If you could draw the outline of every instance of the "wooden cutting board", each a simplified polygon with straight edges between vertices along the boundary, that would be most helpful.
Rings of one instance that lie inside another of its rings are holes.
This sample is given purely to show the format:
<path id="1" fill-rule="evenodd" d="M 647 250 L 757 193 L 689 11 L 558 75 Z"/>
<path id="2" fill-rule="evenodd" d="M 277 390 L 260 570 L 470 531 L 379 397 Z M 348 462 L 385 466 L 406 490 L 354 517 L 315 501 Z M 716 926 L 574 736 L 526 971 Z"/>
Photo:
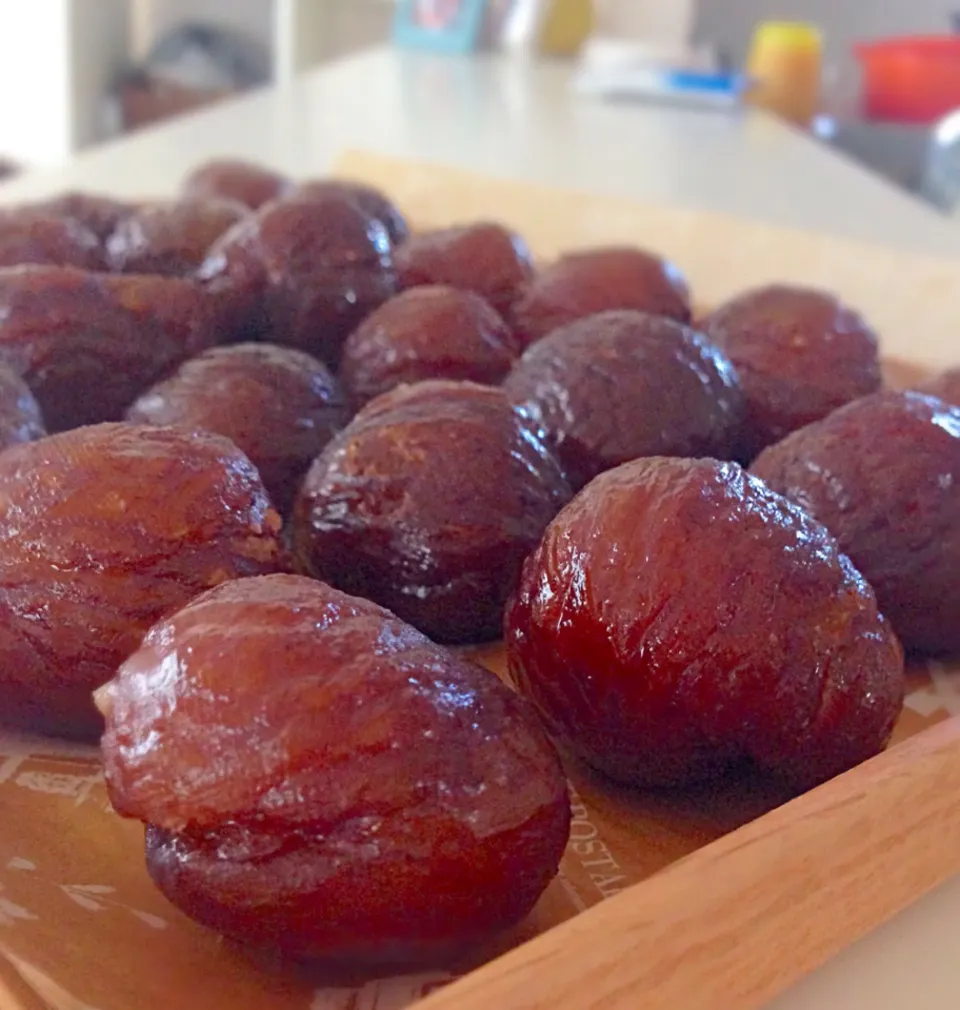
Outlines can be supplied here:
<path id="1" fill-rule="evenodd" d="M 792 802 L 773 784 L 758 778 L 675 794 L 638 794 L 614 787 L 573 765 L 573 832 L 561 873 L 526 923 L 472 959 L 426 975 L 374 981 L 319 976 L 259 960 L 187 921 L 152 888 L 143 869 L 141 828 L 115 818 L 108 806 L 95 751 L 0 736 L 0 1006 L 26 1010 L 167 1010 L 172 1006 L 244 1010 L 400 1010 L 432 992 L 422 1010 L 572 1010 L 587 1007 L 746 1010 L 762 1003 L 960 868 L 960 728 L 947 717 L 960 710 L 960 687 L 951 670 L 935 664 L 911 671 L 909 699 L 889 753 Z M 336 173 L 377 184 L 390 193 L 420 228 L 486 218 L 504 221 L 525 235 L 540 259 L 583 245 L 620 242 L 644 245 L 674 259 L 689 276 L 698 304 L 708 307 L 751 285 L 777 280 L 831 287 L 865 313 L 882 335 L 891 380 L 906 384 L 931 369 L 960 361 L 960 263 L 700 213 L 546 189 L 355 153 L 343 158 Z M 480 660 L 502 673 L 503 652 L 497 646 L 479 651 Z"/>

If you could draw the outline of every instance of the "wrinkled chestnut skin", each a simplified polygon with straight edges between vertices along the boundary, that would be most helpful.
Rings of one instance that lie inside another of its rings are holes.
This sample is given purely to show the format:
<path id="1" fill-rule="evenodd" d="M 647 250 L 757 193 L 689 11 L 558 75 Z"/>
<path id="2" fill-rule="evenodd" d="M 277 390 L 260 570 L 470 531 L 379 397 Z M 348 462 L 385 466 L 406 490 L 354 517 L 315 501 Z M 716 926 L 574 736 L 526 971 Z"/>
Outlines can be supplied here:
<path id="1" fill-rule="evenodd" d="M 395 294 L 398 288 L 389 239 L 383 225 L 367 217 L 354 203 L 344 197 L 304 200 L 289 199 L 271 202 L 224 234 L 212 248 L 197 277 L 219 298 L 232 300 L 238 334 L 247 338 L 256 336 L 277 344 L 300 348 L 336 366 L 344 340 L 363 318 Z"/>
<path id="2" fill-rule="evenodd" d="M 119 664 L 138 648 L 143 635 L 158 619 L 184 606 L 191 598 L 227 579 L 276 571 L 279 521 L 251 464 L 228 440 L 212 435 L 119 424 L 86 427 L 0 452 L 0 719 L 6 725 L 71 737 L 95 737 L 103 726 L 90 692 L 113 677 Z"/>
<path id="3" fill-rule="evenodd" d="M 570 253 L 543 269 L 521 292 L 508 317 L 524 348 L 541 339 L 557 328 L 591 315 L 612 310 L 632 310 L 671 318 L 685 324 L 691 320 L 689 292 L 685 279 L 674 265 L 645 250 L 623 247 L 607 247 Z"/>
<path id="4" fill-rule="evenodd" d="M 127 215 L 108 238 L 106 244 L 107 264 L 112 271 L 127 273 L 158 274 L 168 276 L 188 276 L 202 264 L 210 248 L 220 236 L 249 213 L 245 206 L 237 202 L 220 199 L 190 200 L 145 205 Z"/>
<path id="5" fill-rule="evenodd" d="M 213 303 L 199 287 L 186 280 L 148 276 L 119 276 L 89 273 L 72 268 L 34 266 L 0 269 L 0 361 L 23 377 L 39 403 L 50 432 L 103 421 L 119 420 L 130 403 L 144 390 L 187 358 L 214 344 L 218 338 L 218 314 Z"/>
<path id="6" fill-rule="evenodd" d="M 108 789 L 117 812 L 148 822 L 147 861 L 151 876 L 167 897 L 193 918 L 239 941 L 299 957 L 394 964 L 440 962 L 524 918 L 554 875 L 567 840 L 571 810 L 561 766 L 532 709 L 489 672 L 432 643 L 384 609 L 307 579 L 278 575 L 223 584 L 155 627 L 97 698 L 107 717 L 103 751 Z"/>
<path id="7" fill-rule="evenodd" d="M 283 512 L 289 509 L 301 477 L 330 439 L 348 420 L 346 402 L 334 377 L 322 363 L 300 351 L 267 344 L 247 344 L 214 348 L 180 366 L 176 373 L 141 396 L 126 413 L 129 422 L 173 426 L 214 432 L 228 438 L 248 456 L 258 470 L 274 505 Z"/>
<path id="8" fill-rule="evenodd" d="M 960 367 L 942 372 L 923 384 L 917 387 L 917 391 L 927 395 L 934 396 L 955 407 L 960 407 Z"/>
<path id="9" fill-rule="evenodd" d="M 632 462 L 599 477 L 559 515 L 524 568 L 519 591 L 506 612 L 506 636 L 510 669 L 516 682 L 571 751 L 618 781 L 645 786 L 680 786 L 720 774 L 746 758 L 800 788 L 810 787 L 876 754 L 886 745 L 901 708 L 904 686 L 902 649 L 878 610 L 871 590 L 823 526 L 730 462 L 653 458 Z"/>
<path id="10" fill-rule="evenodd" d="M 90 270 L 104 269 L 104 259 L 100 241 L 92 231 L 75 220 L 45 212 L 24 209 L 0 213 L 0 267 L 9 267 L 24 264 L 38 264 L 72 266 Z"/>
<path id="11" fill-rule="evenodd" d="M 444 286 L 424 286 L 410 289 L 387 302 L 363 321 L 344 344 L 340 377 L 353 403 L 359 407 L 371 399 L 400 385 L 430 379 L 468 380 L 482 384 L 499 385 L 518 357 L 519 347 L 512 333 L 498 313 L 481 297 L 471 292 Z"/>
<path id="12" fill-rule="evenodd" d="M 189 173 L 182 183 L 181 192 L 185 198 L 193 200 L 223 199 L 237 202 L 255 211 L 268 202 L 288 194 L 293 189 L 293 182 L 283 175 L 268 168 L 239 159 L 214 159 L 204 163 Z"/>
<path id="13" fill-rule="evenodd" d="M 383 224 L 393 245 L 397 246 L 406 241 L 409 236 L 409 226 L 401 211 L 385 194 L 373 187 L 352 181 L 336 179 L 323 179 L 305 182 L 294 188 L 293 195 L 299 199 L 326 199 L 332 196 L 351 200 L 369 217 Z"/>
<path id="14" fill-rule="evenodd" d="M 122 219 L 135 210 L 135 204 L 99 194 L 69 191 L 47 200 L 29 204 L 24 210 L 52 215 L 60 218 L 75 221 L 93 233 L 102 244 L 116 228 Z"/>
<path id="15" fill-rule="evenodd" d="M 0 366 L 0 450 L 16 444 L 34 441 L 47 435 L 39 405 L 26 384 L 18 375 L 6 367 Z"/>
<path id="16" fill-rule="evenodd" d="M 863 319 L 829 293 L 803 288 L 775 285 L 745 293 L 715 311 L 702 322 L 703 333 L 728 355 L 738 372 L 746 403 L 746 414 L 740 454 L 742 461 L 752 460 L 760 450 L 801 427 L 819 419 L 852 400 L 878 390 L 882 382 L 876 336 Z"/>
<path id="17" fill-rule="evenodd" d="M 374 400 L 329 444 L 308 472 L 297 499 L 293 525 L 294 554 L 300 570 L 385 606 L 437 641 L 470 644 L 499 636 L 504 602 L 514 586 L 523 558 L 535 547 L 546 525 L 572 494 L 559 465 L 527 418 L 512 409 L 501 389 L 437 380 L 401 387 Z"/>
<path id="18" fill-rule="evenodd" d="M 670 319 L 629 311 L 610 311 L 569 324 L 530 346 L 504 383 L 505 393 L 537 422 L 555 448 L 573 487 L 577 490 L 598 474 L 635 458 L 654 455 L 731 457 L 742 421 L 742 401 L 735 372 L 726 357 L 693 330 Z"/>
<path id="19" fill-rule="evenodd" d="M 475 292 L 485 299 L 502 315 L 506 315 L 514 301 L 518 290 L 533 274 L 533 259 L 526 242 L 519 236 L 498 224 L 483 222 L 413 235 L 395 252 L 402 287 L 409 288 L 424 285 L 446 285 Z"/>
<path id="20" fill-rule="evenodd" d="M 960 652 L 960 409 L 916 393 L 883 392 L 858 400 L 763 451 L 751 469 L 774 489 L 795 501 L 826 526 L 873 587 L 881 609 L 909 651 L 932 654 Z"/>

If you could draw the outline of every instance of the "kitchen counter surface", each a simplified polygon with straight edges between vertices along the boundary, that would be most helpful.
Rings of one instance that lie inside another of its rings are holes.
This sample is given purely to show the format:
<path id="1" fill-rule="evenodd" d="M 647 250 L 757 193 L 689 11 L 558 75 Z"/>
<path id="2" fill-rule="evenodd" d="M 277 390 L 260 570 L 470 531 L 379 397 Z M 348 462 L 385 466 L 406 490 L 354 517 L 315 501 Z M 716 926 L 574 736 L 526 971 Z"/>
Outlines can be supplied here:
<path id="1" fill-rule="evenodd" d="M 166 194 L 196 161 L 225 153 L 256 159 L 301 176 L 321 173 L 345 147 L 358 147 L 396 156 L 427 159 L 498 175 L 652 202 L 678 204 L 946 255 L 960 255 L 960 230 L 913 198 L 828 148 L 760 113 L 732 114 L 649 105 L 606 104 L 570 94 L 568 66 L 494 57 L 465 58 L 398 52 L 383 47 L 319 68 L 291 85 L 261 92 L 85 152 L 60 170 L 32 174 L 0 187 L 0 201 L 8 202 L 66 187 L 81 187 L 134 196 Z"/>

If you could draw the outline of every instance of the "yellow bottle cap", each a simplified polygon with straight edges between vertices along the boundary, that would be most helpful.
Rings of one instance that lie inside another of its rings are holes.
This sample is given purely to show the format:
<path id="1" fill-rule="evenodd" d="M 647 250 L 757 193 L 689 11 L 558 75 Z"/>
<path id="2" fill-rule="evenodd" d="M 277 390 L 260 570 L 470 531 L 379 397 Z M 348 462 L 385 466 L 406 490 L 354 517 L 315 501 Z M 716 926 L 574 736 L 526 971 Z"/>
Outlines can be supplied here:
<path id="1" fill-rule="evenodd" d="M 795 50 L 820 50 L 822 46 L 822 37 L 820 31 L 813 25 L 800 22 L 762 22 L 755 30 L 753 36 L 753 48 L 757 48 L 770 46 L 789 48 Z"/>

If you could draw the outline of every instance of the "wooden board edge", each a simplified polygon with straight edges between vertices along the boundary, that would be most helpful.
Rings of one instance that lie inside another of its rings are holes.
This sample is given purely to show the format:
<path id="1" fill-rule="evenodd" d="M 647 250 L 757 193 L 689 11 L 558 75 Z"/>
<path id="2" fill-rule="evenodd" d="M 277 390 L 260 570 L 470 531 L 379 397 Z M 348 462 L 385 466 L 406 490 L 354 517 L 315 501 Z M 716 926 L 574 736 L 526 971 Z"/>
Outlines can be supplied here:
<path id="1" fill-rule="evenodd" d="M 875 758 L 703 848 L 648 879 L 469 974 L 418 1005 L 423 1010 L 697 1010 L 755 1010 L 960 871 L 960 717 L 955 717 L 907 740 Z"/>

